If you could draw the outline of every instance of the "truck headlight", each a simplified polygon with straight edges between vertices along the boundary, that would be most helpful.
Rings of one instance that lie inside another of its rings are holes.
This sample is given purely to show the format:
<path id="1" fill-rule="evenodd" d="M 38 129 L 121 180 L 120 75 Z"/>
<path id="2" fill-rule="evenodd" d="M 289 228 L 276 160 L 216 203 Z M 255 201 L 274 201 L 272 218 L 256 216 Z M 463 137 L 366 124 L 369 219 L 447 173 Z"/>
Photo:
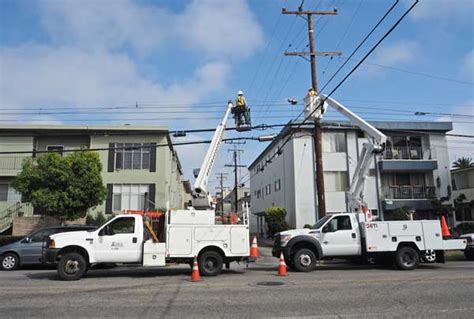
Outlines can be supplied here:
<path id="1" fill-rule="evenodd" d="M 48 248 L 53 249 L 55 248 L 55 242 L 52 238 L 49 243 Z"/>
<path id="2" fill-rule="evenodd" d="M 289 234 L 285 235 L 281 235 L 281 241 L 282 245 L 283 243 L 285 244 L 291 239 L 291 235 L 287 235 Z"/>

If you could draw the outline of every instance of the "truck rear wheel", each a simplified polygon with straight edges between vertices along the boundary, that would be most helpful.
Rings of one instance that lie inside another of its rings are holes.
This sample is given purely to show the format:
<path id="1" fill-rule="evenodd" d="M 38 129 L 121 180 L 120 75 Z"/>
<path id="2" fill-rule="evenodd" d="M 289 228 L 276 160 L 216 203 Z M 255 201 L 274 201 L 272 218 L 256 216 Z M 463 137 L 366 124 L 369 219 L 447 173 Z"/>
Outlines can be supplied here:
<path id="1" fill-rule="evenodd" d="M 223 258 L 218 252 L 214 251 L 207 251 L 199 256 L 198 264 L 200 273 L 203 276 L 214 276 L 218 275 L 221 271 L 223 267 Z"/>
<path id="2" fill-rule="evenodd" d="M 300 272 L 308 272 L 314 270 L 316 265 L 316 256 L 312 250 L 306 248 L 302 248 L 295 253 L 293 259 L 293 265 L 296 270 Z"/>
<path id="3" fill-rule="evenodd" d="M 402 247 L 397 250 L 395 257 L 395 263 L 397 267 L 401 270 L 413 270 L 417 268 L 419 264 L 419 253 L 414 249 L 410 247 Z"/>
<path id="4" fill-rule="evenodd" d="M 87 269 L 87 264 L 84 257 L 78 253 L 70 252 L 72 253 L 67 253 L 62 256 L 58 264 L 57 268 L 59 277 L 63 280 L 70 281 L 75 280 L 79 280 L 85 273 Z"/>

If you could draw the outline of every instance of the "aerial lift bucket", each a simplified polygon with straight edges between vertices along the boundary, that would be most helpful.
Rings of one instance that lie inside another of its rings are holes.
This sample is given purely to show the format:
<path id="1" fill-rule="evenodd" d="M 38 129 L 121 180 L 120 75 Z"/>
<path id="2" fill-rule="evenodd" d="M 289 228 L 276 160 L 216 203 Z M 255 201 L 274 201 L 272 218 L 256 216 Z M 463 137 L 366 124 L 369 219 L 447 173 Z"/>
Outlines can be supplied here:
<path id="1" fill-rule="evenodd" d="M 247 108 L 246 112 L 245 110 L 246 116 L 246 117 L 243 115 L 239 117 L 234 111 L 235 126 L 237 127 L 235 127 L 238 132 L 249 131 L 251 130 L 251 117 L 250 108 Z M 241 122 L 241 120 L 242 118 L 247 119 L 247 122 Z"/>

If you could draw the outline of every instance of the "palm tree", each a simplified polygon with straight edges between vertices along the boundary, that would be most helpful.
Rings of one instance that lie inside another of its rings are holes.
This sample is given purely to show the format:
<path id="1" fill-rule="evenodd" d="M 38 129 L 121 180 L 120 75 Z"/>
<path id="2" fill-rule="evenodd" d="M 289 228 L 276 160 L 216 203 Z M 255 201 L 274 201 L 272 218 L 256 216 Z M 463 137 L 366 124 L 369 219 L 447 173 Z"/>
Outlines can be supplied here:
<path id="1" fill-rule="evenodd" d="M 474 167 L 474 163 L 472 159 L 473 158 L 462 157 L 453 162 L 453 168 L 457 168 L 461 169 L 465 168 Z"/>

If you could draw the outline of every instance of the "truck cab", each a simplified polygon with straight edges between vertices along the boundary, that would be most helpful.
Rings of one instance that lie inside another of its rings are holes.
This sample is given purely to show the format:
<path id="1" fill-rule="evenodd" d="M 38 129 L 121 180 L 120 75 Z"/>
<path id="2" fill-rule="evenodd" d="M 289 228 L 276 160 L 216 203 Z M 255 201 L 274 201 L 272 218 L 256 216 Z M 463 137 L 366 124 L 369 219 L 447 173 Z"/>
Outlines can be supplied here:
<path id="1" fill-rule="evenodd" d="M 319 220 L 312 228 L 298 229 L 281 232 L 276 235 L 274 246 L 272 252 L 273 256 L 278 257 L 283 252 L 286 264 L 291 268 L 301 271 L 308 271 L 314 268 L 318 259 L 329 257 L 344 257 L 361 255 L 362 250 L 360 237 L 361 235 L 359 226 L 354 214 L 344 213 L 345 214 L 328 215 Z"/>

